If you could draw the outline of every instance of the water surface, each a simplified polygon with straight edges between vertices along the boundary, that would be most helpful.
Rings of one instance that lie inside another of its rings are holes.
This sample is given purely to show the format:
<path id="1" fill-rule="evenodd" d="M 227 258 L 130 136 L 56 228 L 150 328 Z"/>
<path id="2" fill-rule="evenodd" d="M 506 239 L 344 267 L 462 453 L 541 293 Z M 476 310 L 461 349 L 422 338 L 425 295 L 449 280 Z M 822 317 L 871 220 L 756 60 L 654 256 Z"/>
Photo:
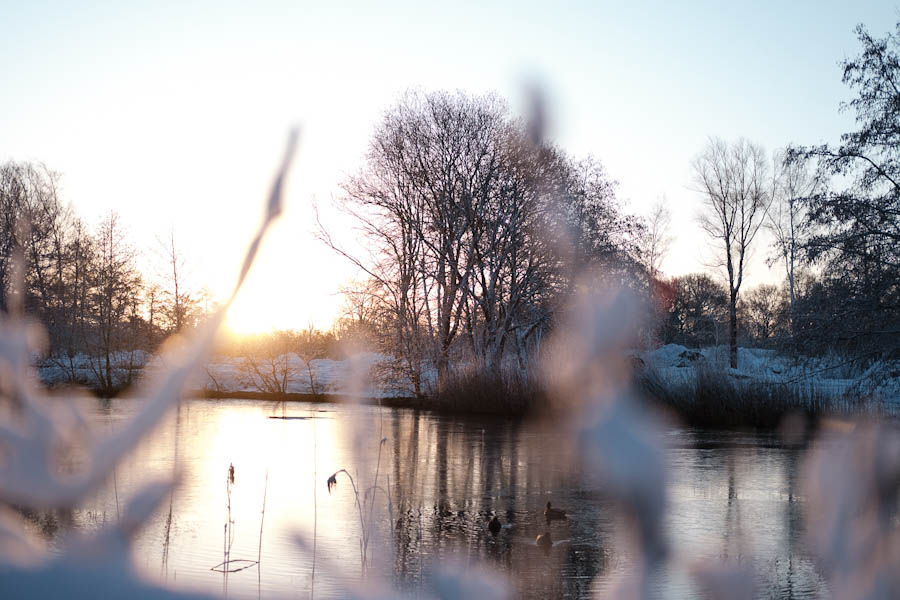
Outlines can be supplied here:
<path id="1" fill-rule="evenodd" d="M 149 579 L 233 597 L 307 597 L 314 585 L 315 597 L 338 597 L 345 588 L 359 582 L 362 572 L 362 523 L 372 523 L 365 557 L 369 579 L 381 579 L 414 596 L 427 590 L 434 565 L 502 572 L 521 597 L 585 597 L 608 588 L 631 564 L 631 552 L 618 534 L 628 529 L 620 513 L 567 456 L 561 434 L 555 428 L 507 421 L 449 417 L 422 411 L 361 406 L 232 400 L 192 400 L 184 402 L 134 454 L 125 460 L 105 487 L 76 511 L 30 515 L 30 526 L 56 546 L 69 530 L 89 531 L 115 521 L 128 499 L 141 484 L 153 478 L 180 476 L 179 487 L 134 540 L 134 562 Z M 674 559 L 655 579 L 662 598 L 693 598 L 698 594 L 686 572 L 690 567 L 722 560 L 752 565 L 758 577 L 758 597 L 811 598 L 826 594 L 823 582 L 803 548 L 801 504 L 796 491 L 801 450 L 784 447 L 773 437 L 734 432 L 667 431 L 670 504 L 666 524 Z M 135 400 L 98 401 L 93 415 L 100 427 L 116 428 L 135 411 Z M 229 557 L 261 564 L 226 576 L 211 569 L 223 561 L 228 543 L 225 526 L 230 513 L 232 539 Z M 547 524 L 542 513 L 547 500 L 567 511 L 568 519 Z M 350 480 L 342 472 L 330 494 L 325 480 L 339 469 L 347 469 L 359 491 L 360 506 Z M 548 531 L 556 543 L 546 556 L 535 544 L 535 536 Z M 489 534 L 487 524 L 494 511 L 505 525 L 498 537 Z M 228 490 L 228 466 L 234 465 L 234 484 Z"/>

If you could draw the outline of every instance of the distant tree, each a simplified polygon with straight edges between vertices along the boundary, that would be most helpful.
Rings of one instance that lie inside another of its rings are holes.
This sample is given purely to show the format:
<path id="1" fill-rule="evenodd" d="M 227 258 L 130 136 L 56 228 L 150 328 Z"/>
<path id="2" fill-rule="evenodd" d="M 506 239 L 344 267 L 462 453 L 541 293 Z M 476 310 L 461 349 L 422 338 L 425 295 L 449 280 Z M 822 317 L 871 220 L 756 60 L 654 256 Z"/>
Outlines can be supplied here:
<path id="1" fill-rule="evenodd" d="M 559 177 L 565 184 L 552 194 L 558 198 L 556 204 L 550 203 L 551 219 L 559 219 L 560 213 L 565 224 L 563 231 L 570 247 L 562 250 L 572 252 L 571 256 L 562 258 L 561 272 L 554 275 L 566 278 L 573 274 L 580 275 L 590 274 L 589 279 L 593 281 L 603 280 L 613 285 L 624 286 L 632 284 L 634 271 L 640 268 L 640 240 L 646 235 L 641 220 L 624 214 L 616 198 L 615 191 L 617 182 L 610 177 L 601 163 L 592 157 L 576 161 L 564 157 L 564 161 Z M 553 234 L 558 230 L 550 227 L 549 233 Z"/>
<path id="2" fill-rule="evenodd" d="M 695 181 L 704 201 L 704 209 L 700 217 L 700 224 L 718 247 L 721 258 L 720 266 L 724 267 L 727 275 L 729 298 L 729 349 L 730 367 L 738 368 L 737 340 L 738 321 L 737 312 L 740 291 L 744 278 L 744 269 L 752 243 L 762 223 L 771 195 L 768 168 L 762 148 L 744 139 L 731 144 L 719 139 L 711 139 L 704 150 L 692 163 Z"/>
<path id="3" fill-rule="evenodd" d="M 707 274 L 696 273 L 677 277 L 672 280 L 672 297 L 662 336 L 665 343 L 677 343 L 694 347 L 720 343 L 720 331 L 727 319 L 729 310 L 728 291 Z"/>
<path id="4" fill-rule="evenodd" d="M 188 285 L 187 261 L 176 238 L 174 227 L 164 237 L 156 239 L 162 259 L 162 275 L 159 279 L 161 295 L 158 299 L 163 301 L 160 306 L 162 315 L 165 319 L 165 328 L 168 333 L 181 333 L 184 329 L 194 327 L 199 307 L 197 292 Z"/>
<path id="5" fill-rule="evenodd" d="M 645 220 L 645 224 L 639 244 L 641 260 L 650 277 L 654 279 L 659 278 L 661 266 L 670 249 L 673 238 L 671 234 L 671 215 L 666 198 L 664 196 L 655 202 Z"/>
<path id="6" fill-rule="evenodd" d="M 66 372 L 68 380 L 74 382 L 82 379 L 76 358 L 78 354 L 89 350 L 87 341 L 92 331 L 92 299 L 93 273 L 96 262 L 96 240 L 92 237 L 83 223 L 76 216 L 71 221 L 63 255 L 62 307 L 61 316 L 58 320 L 55 334 L 51 334 L 51 347 L 50 360 Z"/>
<path id="7" fill-rule="evenodd" d="M 336 321 L 334 329 L 341 346 L 353 348 L 366 348 L 372 350 L 382 350 L 378 344 L 378 323 L 379 313 L 378 308 L 380 301 L 377 282 L 368 280 L 351 282 L 341 287 L 342 306 L 340 315 Z"/>
<path id="8" fill-rule="evenodd" d="M 777 286 L 769 284 L 762 284 L 748 290 L 741 302 L 740 309 L 749 333 L 757 344 L 764 346 L 771 346 L 783 331 L 788 311 L 785 302 L 783 290 Z"/>
<path id="9" fill-rule="evenodd" d="M 126 240 L 118 215 L 111 211 L 102 221 L 95 235 L 94 245 L 96 252 L 91 275 L 91 315 L 95 332 L 92 356 L 92 366 L 100 388 L 105 393 L 113 393 L 121 383 L 115 375 L 115 371 L 120 367 L 119 352 L 133 350 L 140 341 L 134 337 L 138 328 L 134 326 L 138 315 L 136 307 L 141 285 L 141 277 L 135 265 L 135 250 Z"/>
<path id="10" fill-rule="evenodd" d="M 658 331 L 660 323 L 671 304 L 670 289 L 661 278 L 661 265 L 669 251 L 673 238 L 670 231 L 671 223 L 671 216 L 665 196 L 656 201 L 644 221 L 644 226 L 641 230 L 638 240 L 638 248 L 640 261 L 647 274 L 650 295 L 652 300 L 650 314 L 648 318 L 649 325 L 646 329 L 646 342 L 648 348 L 654 344 L 654 333 Z"/>
<path id="11" fill-rule="evenodd" d="M 65 260 L 65 240 L 71 210 L 60 201 L 57 190 L 59 175 L 42 164 L 8 162 L 0 167 L 0 297 L 0 308 L 4 308 L 9 290 L 11 261 L 17 249 L 24 260 L 24 285 L 21 301 L 28 311 L 46 322 L 52 336 L 55 330 L 55 320 L 60 317 L 62 292 L 61 285 Z"/>
<path id="12" fill-rule="evenodd" d="M 825 273 L 821 284 L 835 286 L 827 296 L 839 295 L 839 303 L 828 311 L 835 317 L 827 326 L 833 340 L 865 348 L 869 352 L 880 349 L 896 351 L 900 320 L 900 291 L 896 288 L 900 274 L 900 25 L 898 21 L 893 32 L 880 39 L 872 37 L 862 25 L 855 30 L 863 50 L 859 55 L 842 61 L 843 80 L 857 95 L 840 108 L 855 114 L 858 129 L 842 134 L 839 144 L 794 148 L 788 153 L 791 160 L 816 160 L 821 178 L 834 177 L 831 186 L 806 200 L 810 221 L 818 230 L 803 245 L 810 259 L 823 264 Z"/>
<path id="13" fill-rule="evenodd" d="M 773 197 L 767 212 L 766 226 L 772 234 L 774 239 L 773 245 L 777 255 L 770 260 L 770 267 L 777 259 L 783 263 L 788 289 L 790 321 L 793 321 L 797 293 L 796 288 L 797 271 L 801 264 L 801 253 L 811 231 L 807 213 L 807 203 L 818 195 L 824 188 L 824 182 L 820 174 L 810 169 L 808 161 L 796 159 L 788 160 L 786 153 L 778 152 L 774 158 L 775 182 Z"/>
<path id="14" fill-rule="evenodd" d="M 146 286 L 145 295 L 147 330 L 146 336 L 149 343 L 154 348 L 164 335 L 164 329 L 161 325 L 163 320 L 162 316 L 163 310 L 163 292 L 158 283 L 152 283 Z"/>
<path id="15" fill-rule="evenodd" d="M 329 336 L 326 335 L 316 330 L 311 322 L 306 328 L 295 336 L 296 343 L 295 348 L 295 352 L 303 361 L 310 386 L 311 394 L 318 394 L 320 391 L 318 387 L 318 372 L 314 361 L 328 357 Z"/>
<path id="16" fill-rule="evenodd" d="M 240 373 L 241 381 L 244 385 L 261 392 L 276 394 L 286 393 L 290 384 L 298 375 L 298 367 L 291 357 L 296 347 L 296 334 L 288 330 L 281 330 L 245 338 L 240 345 Z"/>

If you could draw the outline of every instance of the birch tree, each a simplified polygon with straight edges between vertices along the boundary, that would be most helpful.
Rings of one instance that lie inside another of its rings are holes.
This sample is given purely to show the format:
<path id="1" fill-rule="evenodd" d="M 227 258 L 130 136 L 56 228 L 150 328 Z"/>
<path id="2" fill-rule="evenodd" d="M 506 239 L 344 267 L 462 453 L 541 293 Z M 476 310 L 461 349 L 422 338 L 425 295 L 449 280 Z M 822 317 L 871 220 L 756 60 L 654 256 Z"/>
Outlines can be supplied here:
<path id="1" fill-rule="evenodd" d="M 797 271 L 801 262 L 801 252 L 811 226 L 807 216 L 807 202 L 821 192 L 823 188 L 822 178 L 814 171 L 809 168 L 807 161 L 796 160 L 786 161 L 784 153 L 778 152 L 773 161 L 776 172 L 773 198 L 767 212 L 766 226 L 774 238 L 773 245 L 778 259 L 782 262 L 788 287 L 789 309 L 789 323 L 792 331 L 796 304 L 797 291 L 796 287 Z"/>

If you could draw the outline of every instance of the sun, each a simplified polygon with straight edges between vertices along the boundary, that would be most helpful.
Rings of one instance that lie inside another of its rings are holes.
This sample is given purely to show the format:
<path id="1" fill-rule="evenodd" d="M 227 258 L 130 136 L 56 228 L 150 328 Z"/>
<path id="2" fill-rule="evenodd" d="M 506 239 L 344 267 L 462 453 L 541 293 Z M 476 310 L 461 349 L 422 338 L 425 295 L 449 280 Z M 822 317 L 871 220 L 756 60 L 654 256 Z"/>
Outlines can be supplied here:
<path id="1" fill-rule="evenodd" d="M 269 279 L 266 285 L 251 285 L 241 291 L 228 311 L 224 325 L 229 332 L 240 335 L 253 334 L 285 329 L 300 330 L 311 326 L 320 330 L 330 330 L 340 312 L 342 298 L 326 288 L 305 287 L 294 282 L 288 282 Z"/>

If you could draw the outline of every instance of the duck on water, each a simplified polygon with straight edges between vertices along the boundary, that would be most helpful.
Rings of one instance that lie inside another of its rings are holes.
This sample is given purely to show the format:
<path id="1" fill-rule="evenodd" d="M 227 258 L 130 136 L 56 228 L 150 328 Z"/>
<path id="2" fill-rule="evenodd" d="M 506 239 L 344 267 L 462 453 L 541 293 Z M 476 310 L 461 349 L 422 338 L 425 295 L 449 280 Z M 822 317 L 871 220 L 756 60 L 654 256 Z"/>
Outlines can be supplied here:
<path id="1" fill-rule="evenodd" d="M 546 502 L 546 507 L 544 511 L 544 515 L 548 523 L 553 520 L 566 520 L 566 511 L 564 510 L 553 508 L 550 501 Z"/>
<path id="2" fill-rule="evenodd" d="M 489 523 L 488 528 L 490 532 L 493 536 L 497 536 L 501 530 L 502 526 L 501 523 L 496 514 L 495 513 Z"/>

